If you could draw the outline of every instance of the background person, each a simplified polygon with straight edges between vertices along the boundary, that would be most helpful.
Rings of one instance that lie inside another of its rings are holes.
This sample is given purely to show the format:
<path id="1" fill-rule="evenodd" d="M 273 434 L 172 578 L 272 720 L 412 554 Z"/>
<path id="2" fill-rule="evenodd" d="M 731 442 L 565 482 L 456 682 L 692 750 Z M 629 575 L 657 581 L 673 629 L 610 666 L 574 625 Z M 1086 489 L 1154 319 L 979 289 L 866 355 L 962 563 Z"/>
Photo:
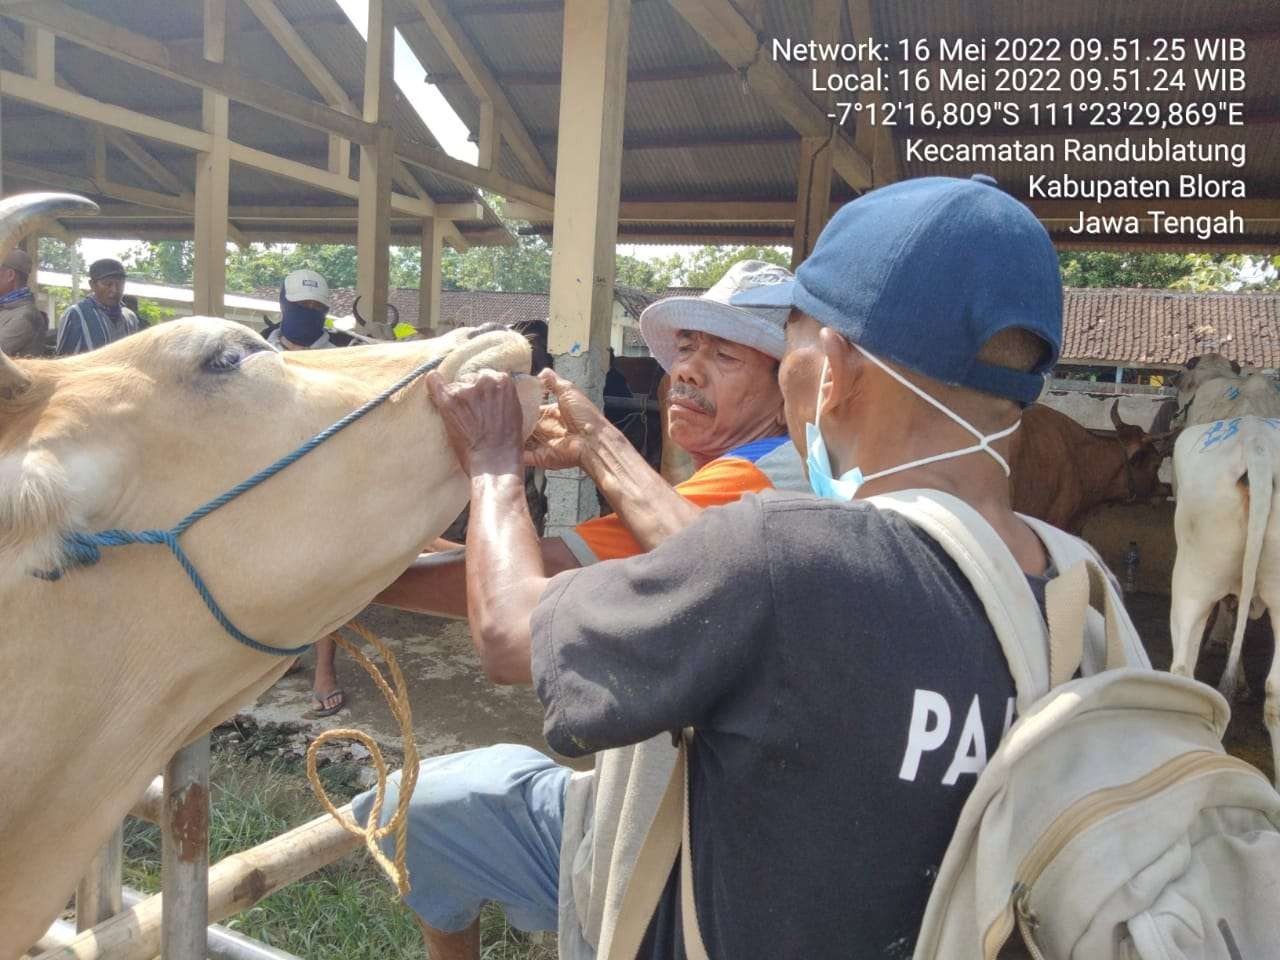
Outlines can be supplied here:
<path id="1" fill-rule="evenodd" d="M 9 356 L 24 357 L 36 357 L 44 355 L 49 319 L 35 304 L 34 297 L 27 284 L 33 267 L 30 257 L 25 251 L 15 247 L 0 264 L 0 351 Z"/>
<path id="2" fill-rule="evenodd" d="M 134 333 L 141 329 L 137 315 L 121 303 L 128 277 L 120 261 L 108 258 L 95 261 L 89 268 L 90 295 L 69 307 L 60 320 L 57 333 L 56 353 L 60 356 L 70 355 L 90 351 Z"/>

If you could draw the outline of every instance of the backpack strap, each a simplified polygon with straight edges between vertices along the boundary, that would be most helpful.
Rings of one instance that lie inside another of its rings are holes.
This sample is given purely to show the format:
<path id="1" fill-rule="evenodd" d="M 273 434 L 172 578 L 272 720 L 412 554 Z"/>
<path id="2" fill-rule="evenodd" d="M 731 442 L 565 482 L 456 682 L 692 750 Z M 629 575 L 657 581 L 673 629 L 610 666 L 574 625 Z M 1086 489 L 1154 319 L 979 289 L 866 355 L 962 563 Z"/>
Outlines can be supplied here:
<path id="1" fill-rule="evenodd" d="M 1033 703 L 1051 689 L 1048 629 L 1025 575 L 1008 548 L 981 514 L 958 498 L 936 490 L 908 490 L 867 498 L 875 507 L 900 514 L 939 543 L 970 582 L 978 596 L 1001 645 L 1015 684 L 1018 715 L 1025 715 Z"/>
<path id="2" fill-rule="evenodd" d="M 1123 650 L 1122 666 L 1151 668 L 1150 659 L 1136 628 L 1128 616 L 1116 586 L 1105 572 L 1105 568 L 1099 556 L 1088 543 L 1037 518 L 1019 514 L 1020 518 L 1031 527 L 1044 544 L 1056 569 L 1064 573 L 1082 562 L 1098 567 L 1102 580 L 1102 587 L 1116 614 L 1115 625 Z M 1114 654 L 1109 648 L 1105 654 L 1096 641 L 1103 635 L 1099 621 L 1105 617 L 1106 603 L 1094 603 L 1091 612 L 1089 606 L 1083 606 L 1087 626 L 1083 654 L 1083 671 L 1085 675 L 1091 675 L 1107 667 L 1104 661 L 1114 661 Z M 1096 594 L 1090 594 L 1095 601 Z"/>
<path id="3" fill-rule="evenodd" d="M 1091 607 L 1104 614 L 1106 649 L 1104 669 L 1109 670 L 1127 666 L 1127 658 L 1122 637 L 1122 619 L 1102 568 L 1091 559 L 1083 559 L 1051 581 L 1046 588 L 1046 614 L 1049 628 L 1050 648 L 1050 684 L 1054 687 L 1071 679 L 1081 666 L 1084 650 L 1086 613 Z"/>
<path id="4" fill-rule="evenodd" d="M 692 730 L 685 730 L 678 735 L 678 756 L 656 814 L 645 837 L 610 935 L 600 943 L 597 955 L 600 960 L 634 960 L 663 893 L 678 855 L 681 861 L 679 883 L 685 960 L 709 960 L 698 924 L 693 882 L 690 834 L 688 757 Z"/>

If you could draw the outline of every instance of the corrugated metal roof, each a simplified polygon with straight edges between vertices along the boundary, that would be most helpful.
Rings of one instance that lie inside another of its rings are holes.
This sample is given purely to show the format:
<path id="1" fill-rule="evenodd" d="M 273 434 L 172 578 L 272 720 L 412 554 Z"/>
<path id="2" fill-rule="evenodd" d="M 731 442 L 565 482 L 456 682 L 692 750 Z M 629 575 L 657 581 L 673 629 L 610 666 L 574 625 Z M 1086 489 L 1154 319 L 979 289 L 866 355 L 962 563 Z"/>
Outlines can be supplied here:
<path id="1" fill-rule="evenodd" d="M 199 129 L 202 97 L 199 89 L 59 39 L 56 45 L 56 67 L 74 88 L 102 101 Z M 88 123 L 8 100 L 1 115 L 6 160 L 79 177 L 90 175 L 86 159 L 91 135 Z M 354 104 L 362 103 L 365 41 L 334 0 L 276 0 L 279 7 Z M 186 49 L 200 50 L 202 6 L 195 0 L 69 0 L 69 5 L 137 33 Z M 229 131 L 233 141 L 322 169 L 327 166 L 328 139 L 325 133 L 231 102 Z M 321 96 L 247 8 L 241 8 L 233 55 L 245 75 L 320 102 Z M 350 201 L 299 182 L 232 163 L 231 206 L 338 206 Z M 466 202 L 479 198 L 473 187 L 410 166 L 415 181 L 437 202 Z M 194 155 L 182 148 L 137 138 L 158 161 L 185 183 L 194 184 Z M 405 137 L 435 147 L 440 145 L 398 89 L 391 110 L 393 124 Z M 108 236 L 132 227 L 139 235 L 162 236 L 181 228 L 182 218 L 157 217 L 149 220 L 97 221 L 96 232 Z M 107 167 L 110 180 L 128 186 L 152 190 L 162 189 L 139 168 L 108 145 Z M 483 220 L 457 222 L 459 232 L 479 243 L 495 242 L 503 222 L 486 206 Z M 313 221 L 290 224 L 300 241 L 308 231 L 327 236 L 347 232 L 354 240 L 354 224 Z M 21 66 L 7 49 L 0 56 L 5 67 L 20 72 Z M 256 221 L 236 225 L 250 237 L 259 229 Z M 122 203 L 94 195 L 116 211 Z M 353 172 L 358 170 L 359 149 L 353 150 Z M 25 181 L 7 172 L 6 178 L 26 187 Z M 20 24 L 3 21 L 20 34 Z M 279 224 L 265 227 L 278 233 Z"/>
<path id="2" fill-rule="evenodd" d="M 796 194 L 797 138 L 763 97 L 743 89 L 741 81 L 665 0 L 635 0 L 632 6 L 624 145 L 622 200 L 791 200 Z M 1280 199 L 1280 5 L 1271 0 L 1245 0 L 1225 5 L 1217 0 L 1133 0 L 1124 4 L 1058 3 L 1047 0 L 1001 0 L 979 5 L 918 0 L 873 0 L 874 39 L 896 43 L 900 38 L 1089 37 L 1142 37 L 1247 36 L 1248 42 L 1247 127 L 1214 138 L 1247 144 L 1248 166 L 1242 171 L 1221 162 L 1182 167 L 1155 165 L 1152 176 L 1194 172 L 1246 179 L 1248 197 Z M 547 164 L 554 167 L 563 12 L 557 4 L 448 0 L 448 6 L 507 94 Z M 1026 199 L 1030 175 L 1063 173 L 1073 166 L 1059 155 L 1053 163 L 995 162 L 939 164 L 905 159 L 903 142 L 910 129 L 894 130 L 905 177 L 938 174 L 966 176 L 978 169 L 993 175 L 1013 194 Z M 791 230 L 785 225 L 710 223 L 675 226 L 623 222 L 620 238 L 634 242 L 662 236 L 785 240 Z M 451 104 L 473 131 L 477 128 L 477 101 L 423 25 L 404 27 L 419 45 L 428 68 Z M 761 0 L 760 36 L 766 51 L 772 38 L 808 38 L 810 5 L 794 0 Z M 1251 245 L 1280 245 L 1280 221 L 1248 225 Z M 954 140 L 1009 139 L 1008 132 L 971 127 L 958 129 Z M 503 174 L 526 183 L 529 177 L 507 151 L 498 164 Z M 1188 100 L 1187 92 L 1144 92 L 1141 99 L 1161 103 Z M 1088 174 L 1104 177 L 1135 173 L 1119 164 L 1090 166 Z M 1014 131 L 1023 141 L 1061 143 L 1067 132 L 1046 136 Z M 734 144 L 692 146 L 694 136 L 736 138 Z M 908 99 L 892 69 L 889 99 Z M 833 192 L 837 199 L 850 198 L 854 192 L 836 176 Z M 1116 135 L 1086 127 L 1085 136 L 1100 141 L 1118 139 Z M 799 65 L 788 69 L 801 87 L 807 86 L 807 69 Z M 1078 95 L 1036 95 L 1042 103 L 1079 99 Z M 1010 94 L 999 99 L 1025 107 L 1031 95 Z M 1063 221 L 1049 224 L 1057 240 L 1068 239 Z M 959 103 L 991 94 L 948 94 Z M 1183 65 L 1189 71 L 1202 65 L 1191 55 Z M 1133 244 L 1135 238 L 1112 234 L 1111 239 Z M 546 233 L 551 224 L 539 221 L 533 229 Z M 1174 131 L 1174 139 L 1188 138 L 1188 130 Z M 853 39 L 847 15 L 843 36 Z M 768 142 L 743 143 L 752 136 Z"/>

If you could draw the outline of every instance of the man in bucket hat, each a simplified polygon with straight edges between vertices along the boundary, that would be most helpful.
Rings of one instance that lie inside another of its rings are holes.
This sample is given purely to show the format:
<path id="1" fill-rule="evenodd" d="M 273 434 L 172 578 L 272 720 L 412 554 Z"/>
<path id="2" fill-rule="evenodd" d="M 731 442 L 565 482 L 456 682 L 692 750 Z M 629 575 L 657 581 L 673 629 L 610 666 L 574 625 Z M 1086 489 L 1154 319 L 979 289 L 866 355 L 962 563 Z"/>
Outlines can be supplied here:
<path id="1" fill-rule="evenodd" d="M 966 797 L 1012 718 L 1013 684 L 997 638 L 970 583 L 937 543 L 898 515 L 859 501 L 866 496 L 920 487 L 947 492 L 978 512 L 1004 542 L 1042 602 L 1047 566 L 1045 547 L 1009 507 L 1008 438 L 1056 359 L 1061 342 L 1061 289 L 1054 247 L 1032 213 L 989 181 L 929 177 L 881 188 L 845 206 L 832 219 L 794 281 L 740 294 L 734 305 L 790 310 L 780 377 L 791 439 L 803 450 L 812 495 L 765 493 L 709 512 L 644 556 L 545 577 L 516 482 L 521 467 L 519 407 L 510 378 L 487 373 L 466 384 L 427 383 L 473 487 L 467 587 L 473 636 L 482 653 L 528 671 L 546 710 L 545 732 L 552 747 L 573 756 L 625 746 L 663 732 L 692 727 L 688 791 L 692 895 L 704 945 L 712 958 L 910 956 L 933 878 Z M 683 957 L 684 922 L 675 869 L 648 915 L 647 933 L 627 956 Z M 601 927 L 614 931 L 617 903 Z"/>
<path id="2" fill-rule="evenodd" d="M 125 268 L 118 260 L 107 258 L 93 262 L 89 268 L 90 295 L 67 309 L 60 320 L 57 333 L 56 354 L 62 356 L 90 351 L 136 332 L 141 328 L 137 315 L 121 303 L 127 279 Z"/>
<path id="3" fill-rule="evenodd" d="M 567 960 L 594 956 L 601 920 L 629 878 L 640 838 L 629 824 L 651 817 L 676 758 L 669 737 L 656 737 L 627 750 L 602 752 L 593 773 L 576 773 L 529 747 L 506 744 L 423 761 L 410 813 L 409 864 L 415 881 L 406 901 L 418 917 L 431 958 L 474 960 L 479 954 L 478 912 L 483 901 L 500 902 L 510 923 L 521 929 L 559 929 L 559 955 Z M 674 297 L 654 303 L 641 315 L 641 334 L 674 383 L 670 435 L 691 452 L 699 471 L 673 491 L 586 396 L 548 370 L 541 374 L 557 403 L 546 411 L 525 461 L 546 468 L 583 467 L 618 511 L 539 544 L 546 570 L 563 570 L 642 553 L 694 520 L 700 511 L 766 488 L 804 489 L 800 457 L 784 432 L 777 368 L 784 349 L 785 309 L 755 310 L 729 306 L 731 295 L 792 278 L 788 270 L 759 261 L 742 261 L 702 297 Z M 379 602 L 424 612 L 466 615 L 462 550 L 424 558 L 379 598 Z M 485 661 L 486 673 L 499 683 L 529 683 L 528 669 L 507 674 L 501 661 Z M 363 821 L 372 803 L 372 791 L 355 799 L 354 812 Z M 395 809 L 396 777 L 383 811 Z"/>

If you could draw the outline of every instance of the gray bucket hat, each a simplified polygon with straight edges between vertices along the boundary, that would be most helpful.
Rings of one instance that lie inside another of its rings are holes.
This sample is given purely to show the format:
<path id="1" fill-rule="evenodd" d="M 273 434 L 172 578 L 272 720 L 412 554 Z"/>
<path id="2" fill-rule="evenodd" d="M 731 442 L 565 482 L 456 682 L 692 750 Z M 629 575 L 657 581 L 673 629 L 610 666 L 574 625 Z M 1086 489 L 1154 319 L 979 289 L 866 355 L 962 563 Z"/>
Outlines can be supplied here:
<path id="1" fill-rule="evenodd" d="M 676 360 L 676 337 L 680 330 L 701 331 L 754 349 L 780 360 L 785 350 L 784 327 L 790 308 L 749 308 L 734 306 L 729 303 L 731 297 L 757 288 L 791 281 L 794 275 L 783 267 L 758 260 L 743 260 L 733 265 L 717 283 L 700 296 L 674 296 L 652 303 L 640 316 L 640 331 L 651 352 L 665 370 L 670 370 Z"/>

